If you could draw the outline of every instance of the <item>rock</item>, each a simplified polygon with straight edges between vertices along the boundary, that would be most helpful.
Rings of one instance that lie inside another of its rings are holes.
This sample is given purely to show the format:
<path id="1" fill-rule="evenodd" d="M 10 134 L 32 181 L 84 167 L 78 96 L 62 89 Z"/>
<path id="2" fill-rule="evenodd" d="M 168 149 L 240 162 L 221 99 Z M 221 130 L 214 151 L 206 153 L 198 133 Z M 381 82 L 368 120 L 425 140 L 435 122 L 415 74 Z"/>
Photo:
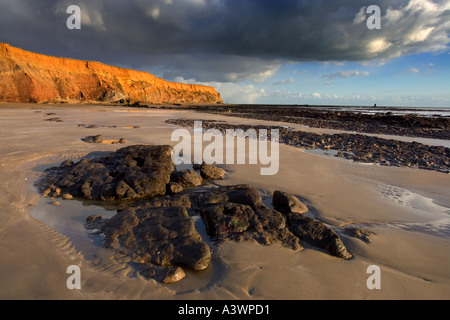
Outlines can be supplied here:
<path id="1" fill-rule="evenodd" d="M 352 237 L 359 239 L 367 243 L 371 243 L 372 236 L 376 235 L 372 232 L 366 229 L 360 229 L 352 227 L 350 227 L 345 229 L 344 228 L 344 233 L 349 236 Z"/>
<path id="2" fill-rule="evenodd" d="M 183 170 L 175 172 L 172 175 L 172 181 L 176 182 L 185 188 L 189 188 L 196 187 L 201 185 L 203 181 L 202 177 L 194 170 Z"/>
<path id="3" fill-rule="evenodd" d="M 49 188 L 46 189 L 42 191 L 42 196 L 45 197 L 49 196 L 50 192 L 51 194 L 51 189 Z"/>
<path id="4" fill-rule="evenodd" d="M 244 188 L 242 189 L 232 190 L 227 193 L 229 202 L 230 201 L 236 203 L 249 205 L 252 209 L 256 210 L 256 209 L 264 207 L 264 205 L 261 196 L 257 190 L 253 188 L 249 188 L 249 189 Z"/>
<path id="5" fill-rule="evenodd" d="M 123 138 L 118 139 L 120 140 L 114 140 L 110 143 L 113 144 L 124 144 L 129 142 Z"/>
<path id="6" fill-rule="evenodd" d="M 162 208 L 150 208 L 146 209 L 130 208 L 119 213 L 106 222 L 105 227 L 105 239 L 104 246 L 108 248 L 125 249 L 134 257 L 134 260 L 144 264 L 153 264 L 159 266 L 185 266 L 197 271 L 206 269 L 210 263 L 211 257 L 211 252 L 209 246 L 202 241 L 201 237 L 195 229 L 194 221 L 189 216 L 185 208 L 181 207 L 174 207 Z"/>
<path id="7" fill-rule="evenodd" d="M 59 188 L 55 188 L 53 192 L 53 196 L 52 194 L 53 197 L 57 197 L 61 195 L 61 189 Z"/>
<path id="8" fill-rule="evenodd" d="M 134 199 L 140 197 L 151 197 L 165 194 L 167 185 L 174 167 L 171 157 L 172 150 L 170 146 L 146 146 L 139 145 L 122 148 L 106 156 L 91 160 L 83 159 L 71 166 L 65 165 L 47 170 L 46 175 L 39 183 L 40 190 L 44 191 L 51 187 L 55 187 L 53 196 L 59 196 L 57 190 L 61 188 L 61 193 L 67 193 L 73 196 L 90 200 L 103 200 Z"/>
<path id="9" fill-rule="evenodd" d="M 270 245 L 274 243 L 280 243 L 284 246 L 293 250 L 301 250 L 302 248 L 299 243 L 299 239 L 292 234 L 285 226 L 285 220 L 280 212 L 264 207 L 262 207 L 254 211 L 250 205 L 230 202 L 209 205 L 201 210 L 200 214 L 205 224 L 207 233 L 212 236 L 221 239 L 248 240 L 252 239 L 261 244 L 266 245 Z"/>
<path id="10" fill-rule="evenodd" d="M 116 184 L 116 188 L 115 190 L 117 198 L 122 199 L 133 199 L 137 197 L 137 193 L 125 182 L 121 180 Z"/>
<path id="11" fill-rule="evenodd" d="M 258 220 L 255 226 L 255 230 L 258 232 L 257 241 L 262 244 L 266 245 L 270 245 L 273 243 L 281 242 L 284 247 L 289 248 L 296 251 L 303 249 L 299 242 L 299 238 L 294 235 L 291 231 L 286 228 L 286 221 L 282 214 L 277 211 L 265 207 L 257 209 L 255 212 Z"/>
<path id="12" fill-rule="evenodd" d="M 44 119 L 44 121 L 57 122 L 63 122 L 63 120 L 62 120 L 58 117 L 54 117 L 52 118 Z"/>
<path id="13" fill-rule="evenodd" d="M 66 160 L 60 164 L 60 167 L 72 167 L 74 164 L 75 163 L 71 160 Z"/>
<path id="14" fill-rule="evenodd" d="M 73 199 L 73 196 L 71 194 L 65 193 L 62 195 L 62 198 L 65 200 L 69 200 Z"/>
<path id="15" fill-rule="evenodd" d="M 201 176 L 205 179 L 210 180 L 223 180 L 225 177 L 226 171 L 213 165 L 205 163 L 198 167 L 200 171 Z"/>
<path id="16" fill-rule="evenodd" d="M 267 229 L 276 230 L 285 228 L 286 226 L 285 220 L 283 216 L 280 212 L 264 207 L 256 210 L 256 213 L 258 217 L 258 219 L 261 224 L 262 228 Z"/>
<path id="17" fill-rule="evenodd" d="M 233 202 L 233 203 L 249 205 L 252 209 L 256 209 L 264 207 L 262 199 L 257 189 L 252 188 L 248 185 L 239 185 L 233 186 L 223 187 L 196 194 L 192 194 L 191 201 L 199 206 L 206 206 L 212 204 L 222 203 L 227 202 Z"/>
<path id="18" fill-rule="evenodd" d="M 172 195 L 177 194 L 183 191 L 183 187 L 179 184 L 174 182 L 170 182 L 167 186 L 167 193 Z"/>
<path id="19" fill-rule="evenodd" d="M 175 283 L 183 279 L 186 275 L 183 269 L 179 267 L 174 268 L 174 267 L 170 268 L 164 268 L 162 272 L 159 273 L 158 278 L 159 281 L 165 284 L 170 284 Z"/>
<path id="20" fill-rule="evenodd" d="M 202 219 L 205 223 L 207 233 L 213 236 L 220 235 L 227 235 L 233 233 L 241 233 L 247 230 L 251 226 L 251 221 L 255 219 L 255 214 L 250 206 L 228 202 L 207 207 L 201 211 L 201 215 Z"/>
<path id="21" fill-rule="evenodd" d="M 319 134 L 293 130 L 285 127 L 268 127 L 264 129 L 278 129 L 280 134 L 280 142 L 295 147 L 309 149 L 332 149 L 338 151 L 336 156 L 350 160 L 365 163 L 376 163 L 388 166 L 403 166 L 437 171 L 446 173 L 450 171 L 450 149 L 443 146 L 430 146 L 418 143 L 384 139 L 379 137 L 360 134 Z M 323 127 L 321 126 L 349 131 L 360 131 L 384 134 L 390 133 L 395 135 L 418 136 L 441 139 L 450 139 L 450 133 L 447 129 L 450 125 L 450 117 L 444 118 L 399 116 L 383 117 L 375 115 L 358 115 L 350 111 L 345 113 L 345 117 L 340 116 L 334 120 L 335 113 L 329 112 L 315 111 L 308 109 L 267 110 L 263 106 L 235 110 L 235 114 L 245 118 L 262 119 L 305 124 L 310 126 Z M 204 130 L 217 129 L 224 132 L 228 129 L 258 129 L 258 126 L 232 124 L 210 120 L 202 120 Z M 188 127 L 193 127 L 193 120 L 187 119 L 168 119 L 167 123 Z M 204 106 L 195 106 L 190 109 L 212 112 L 215 114 L 220 113 L 221 106 L 208 107 Z M 360 121 L 362 117 L 366 119 L 364 125 Z M 398 126 L 401 122 L 405 126 Z M 280 117 L 280 112 L 285 114 Z M 293 117 L 293 113 L 298 115 Z"/>
<path id="22" fill-rule="evenodd" d="M 228 196 L 227 191 L 228 190 L 220 188 L 222 189 L 214 190 L 208 190 L 208 192 L 191 193 L 190 196 L 191 201 L 193 204 L 195 209 L 201 210 L 201 209 L 210 205 L 228 202 Z"/>
<path id="23" fill-rule="evenodd" d="M 84 138 L 80 139 L 83 141 L 87 143 L 102 143 L 104 139 L 103 139 L 102 135 L 98 135 L 94 136 L 88 136 Z"/>
<path id="24" fill-rule="evenodd" d="M 54 206 L 59 206 L 61 203 L 58 201 L 53 201 L 50 203 Z"/>
<path id="25" fill-rule="evenodd" d="M 138 207 L 142 209 L 150 208 L 163 207 L 178 207 L 191 208 L 191 202 L 189 197 L 186 193 L 182 195 L 178 195 L 161 197 L 154 198 L 154 199 L 142 202 L 142 201 L 138 203 Z"/>
<path id="26" fill-rule="evenodd" d="M 298 198 L 291 194 L 285 192 L 279 191 L 275 191 L 273 195 L 273 205 L 275 209 L 283 213 L 287 214 L 290 212 L 294 212 L 302 214 L 308 212 L 308 209 Z"/>
<path id="27" fill-rule="evenodd" d="M 288 215 L 288 226 L 292 233 L 297 236 L 301 240 L 328 251 L 335 256 L 348 260 L 352 258 L 352 256 L 347 250 L 337 233 L 323 223 L 296 212 L 290 212 Z"/>

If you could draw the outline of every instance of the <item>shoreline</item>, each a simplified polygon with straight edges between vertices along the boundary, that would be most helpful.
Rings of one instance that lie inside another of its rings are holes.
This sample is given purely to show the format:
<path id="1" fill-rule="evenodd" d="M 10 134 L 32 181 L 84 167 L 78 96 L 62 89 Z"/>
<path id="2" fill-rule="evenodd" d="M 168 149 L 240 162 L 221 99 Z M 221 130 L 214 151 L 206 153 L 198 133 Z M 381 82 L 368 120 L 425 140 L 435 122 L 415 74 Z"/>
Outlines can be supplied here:
<path id="1" fill-rule="evenodd" d="M 314 210 L 314 215 L 333 226 L 365 224 L 376 234 L 371 244 L 344 236 L 343 240 L 356 259 L 344 263 L 322 252 L 309 248 L 297 254 L 277 246 L 267 247 L 245 242 L 226 242 L 218 248 L 218 254 L 225 263 L 226 274 L 223 278 L 201 290 L 192 288 L 196 281 L 175 286 L 163 286 L 152 281 L 118 276 L 111 270 L 99 270 L 89 261 L 72 254 L 70 240 L 28 215 L 31 208 L 37 207 L 40 197 L 34 190 L 27 190 L 27 184 L 37 176 L 30 166 L 35 164 L 75 158 L 94 152 L 113 151 L 123 146 L 84 143 L 79 139 L 92 134 L 101 134 L 109 139 L 123 137 L 131 144 L 170 144 L 170 133 L 176 126 L 163 123 L 170 118 L 198 118 L 199 114 L 191 111 L 147 110 L 118 107 L 100 112 L 105 107 L 91 106 L 49 108 L 39 105 L 38 110 L 55 112 L 64 122 L 59 123 L 42 121 L 45 115 L 27 109 L 3 108 L 0 139 L 2 143 L 0 159 L 0 203 L 2 207 L 0 229 L 1 283 L 0 296 L 4 298 L 83 299 L 306 299 L 444 299 L 450 292 L 449 238 L 425 233 L 419 229 L 405 230 L 394 224 L 410 224 L 427 225 L 439 220 L 440 214 L 430 216 L 427 212 L 437 209 L 427 202 L 450 209 L 449 177 L 439 173 L 416 169 L 362 165 L 305 153 L 291 146 L 280 146 L 280 171 L 275 177 L 260 177 L 258 168 L 247 165 L 229 166 L 229 178 L 221 183 L 231 184 L 248 183 L 254 187 L 269 192 L 279 189 L 301 196 Z M 81 262 L 83 275 L 82 291 L 69 291 L 65 286 L 67 265 Z M 383 274 L 383 285 L 381 291 L 370 291 L 365 287 L 366 269 L 370 264 L 380 264 Z M 420 196 L 413 201 L 404 195 L 404 189 Z M 76 127 L 79 123 L 96 124 L 97 128 Z M 221 119 L 213 115 L 202 114 L 202 118 Z M 135 129 L 124 129 L 131 125 L 140 126 Z M 440 262 L 433 265 L 430 260 Z"/>

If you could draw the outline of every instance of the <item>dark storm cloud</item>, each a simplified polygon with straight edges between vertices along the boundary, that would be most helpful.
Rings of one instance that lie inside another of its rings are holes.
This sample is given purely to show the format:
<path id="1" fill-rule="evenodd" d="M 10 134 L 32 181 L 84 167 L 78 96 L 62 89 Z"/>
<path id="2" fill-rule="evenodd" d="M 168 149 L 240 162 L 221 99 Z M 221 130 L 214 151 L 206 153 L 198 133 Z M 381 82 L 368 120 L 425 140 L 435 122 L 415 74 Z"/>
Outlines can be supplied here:
<path id="1" fill-rule="evenodd" d="M 42 0 L 1 0 L 0 5 L 0 41 L 41 53 L 101 61 L 106 63 L 141 69 L 155 70 L 173 79 L 176 75 L 201 81 L 240 81 L 248 79 L 257 81 L 273 74 L 283 61 L 369 61 L 373 59 L 387 59 L 417 52 L 445 50 L 448 43 L 450 1 L 412 0 L 371 1 L 351 0 L 332 0 L 328 1 L 312 0 L 154 0 L 150 1 L 138 0 L 121 1 L 117 0 L 80 1 L 74 0 L 48 1 Z M 365 7 L 374 4 L 380 6 L 382 13 L 382 30 L 369 30 L 366 25 Z M 79 5 L 82 11 L 82 30 L 68 30 L 66 26 L 66 8 L 72 4 Z"/>

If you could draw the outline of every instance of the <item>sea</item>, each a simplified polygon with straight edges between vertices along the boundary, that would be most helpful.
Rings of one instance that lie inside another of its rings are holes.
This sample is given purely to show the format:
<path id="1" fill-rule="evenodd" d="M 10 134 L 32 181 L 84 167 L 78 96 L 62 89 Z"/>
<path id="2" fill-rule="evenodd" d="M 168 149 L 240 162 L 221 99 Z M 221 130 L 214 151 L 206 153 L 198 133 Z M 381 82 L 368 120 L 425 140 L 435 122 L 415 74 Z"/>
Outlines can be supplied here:
<path id="1" fill-rule="evenodd" d="M 411 114 L 426 117 L 441 117 L 450 118 L 450 107 L 408 107 L 386 106 L 373 106 L 369 107 L 367 106 L 330 106 L 308 105 L 297 105 L 293 106 L 281 105 L 279 106 L 273 106 L 276 108 L 297 108 L 301 109 L 308 108 L 315 110 L 332 111 L 336 112 L 343 111 L 365 114 L 379 114 L 402 115 Z"/>

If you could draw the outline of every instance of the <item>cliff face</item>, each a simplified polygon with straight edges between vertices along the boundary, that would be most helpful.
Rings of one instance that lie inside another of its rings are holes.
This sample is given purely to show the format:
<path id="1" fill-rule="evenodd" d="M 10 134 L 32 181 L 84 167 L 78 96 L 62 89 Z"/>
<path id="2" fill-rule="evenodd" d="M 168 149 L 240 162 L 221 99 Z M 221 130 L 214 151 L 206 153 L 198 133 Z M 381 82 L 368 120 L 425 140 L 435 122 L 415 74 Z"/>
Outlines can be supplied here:
<path id="1" fill-rule="evenodd" d="M 110 66 L 101 63 L 48 56 L 34 53 L 0 43 L 0 101 L 5 102 L 79 102 L 83 103 L 96 102 L 108 102 L 127 101 L 147 103 L 197 103 L 214 104 L 223 102 L 219 94 L 214 88 L 205 86 L 184 84 L 165 81 L 148 73 Z"/>

